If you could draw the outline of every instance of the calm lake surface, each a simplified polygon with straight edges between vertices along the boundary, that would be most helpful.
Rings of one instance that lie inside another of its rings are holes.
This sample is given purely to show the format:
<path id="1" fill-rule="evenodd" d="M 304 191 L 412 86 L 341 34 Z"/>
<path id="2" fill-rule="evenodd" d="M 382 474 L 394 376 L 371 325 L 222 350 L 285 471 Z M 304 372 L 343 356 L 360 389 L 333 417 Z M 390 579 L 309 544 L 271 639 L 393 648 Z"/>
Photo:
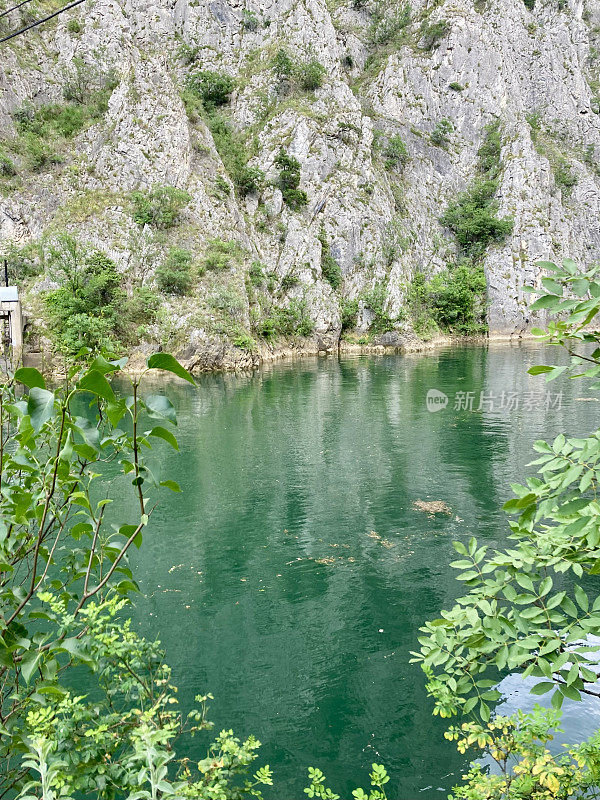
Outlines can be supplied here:
<path id="1" fill-rule="evenodd" d="M 180 454 L 161 448 L 162 474 L 179 481 L 184 494 L 166 494 L 134 563 L 142 591 L 133 614 L 138 629 L 163 641 L 184 710 L 190 708 L 195 694 L 211 691 L 216 696 L 209 715 L 217 729 L 230 726 L 242 738 L 253 732 L 263 743 L 258 763 L 269 763 L 275 771 L 277 789 L 265 795 L 273 800 L 301 799 L 308 765 L 320 766 L 343 798 L 358 784 L 366 785 L 371 762 L 385 763 L 390 774 L 389 800 L 444 798 L 467 763 L 443 737 L 444 723 L 432 717 L 420 667 L 408 663 L 421 623 L 455 598 L 460 588 L 447 564 L 455 557 L 451 540 L 477 536 L 482 542 L 502 544 L 508 531 L 501 505 L 510 495 L 509 483 L 525 478 L 533 440 L 563 431 L 580 436 L 599 426 L 599 408 L 578 380 L 547 383 L 526 375 L 528 365 L 558 362 L 561 352 L 532 345 L 451 348 L 418 355 L 308 360 L 270 367 L 248 376 L 218 375 L 202 377 L 197 388 L 166 383 L 160 386 L 178 407 Z M 584 737 L 600 724 L 593 712 L 580 706 L 565 713 L 571 739 Z M 526 684 L 511 677 L 504 680 L 505 710 L 529 703 Z M 432 518 L 412 506 L 415 501 L 443 500 L 453 512 Z M 433 414 L 426 409 L 426 393 L 435 388 L 449 396 L 447 407 Z M 206 739 L 186 744 L 188 756 L 204 758 Z M 544 391 L 563 394 L 560 408 L 545 408 Z M 455 410 L 456 398 L 472 399 L 472 408 Z"/>

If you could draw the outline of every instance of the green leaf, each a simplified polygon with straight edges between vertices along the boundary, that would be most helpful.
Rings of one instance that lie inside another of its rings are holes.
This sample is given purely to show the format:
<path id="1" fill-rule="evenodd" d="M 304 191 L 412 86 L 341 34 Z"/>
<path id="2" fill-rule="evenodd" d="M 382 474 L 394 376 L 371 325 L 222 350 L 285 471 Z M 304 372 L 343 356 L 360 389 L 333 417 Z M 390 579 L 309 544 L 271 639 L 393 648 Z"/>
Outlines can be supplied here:
<path id="1" fill-rule="evenodd" d="M 46 422 L 53 418 L 55 414 L 55 406 L 54 408 L 55 398 L 54 393 L 42 388 L 36 386 L 30 389 L 27 408 L 33 429 L 38 432 Z"/>
<path id="2" fill-rule="evenodd" d="M 563 292 L 563 288 L 559 283 L 554 280 L 550 278 L 542 278 L 542 284 L 547 291 L 555 295 L 562 296 Z"/>
<path id="3" fill-rule="evenodd" d="M 560 302 L 560 298 L 555 295 L 543 295 L 530 306 L 531 310 L 547 309 L 551 309 L 556 307 Z"/>
<path id="4" fill-rule="evenodd" d="M 531 367 L 527 370 L 528 374 L 537 375 L 545 373 L 549 373 L 553 371 L 554 367 L 550 366 L 540 365 Z"/>
<path id="5" fill-rule="evenodd" d="M 147 365 L 149 369 L 158 369 L 170 372 L 182 378 L 195 386 L 196 382 L 190 373 L 171 355 L 167 353 L 156 353 L 148 358 Z"/>
<path id="6" fill-rule="evenodd" d="M 581 586 L 575 584 L 574 591 L 575 597 L 578 604 L 583 611 L 587 613 L 589 606 L 589 601 L 587 596 Z"/>
<path id="7" fill-rule="evenodd" d="M 151 395 L 144 400 L 148 414 L 152 418 L 162 418 L 166 419 L 174 424 L 177 424 L 176 417 L 175 408 L 167 397 L 163 395 Z"/>
<path id="8" fill-rule="evenodd" d="M 178 483 L 172 480 L 167 480 L 160 482 L 160 486 L 167 488 L 174 492 L 178 493 L 182 491 Z"/>
<path id="9" fill-rule="evenodd" d="M 110 403 L 115 403 L 115 397 L 114 392 L 106 377 L 99 371 L 94 369 L 86 373 L 79 382 L 78 389 L 90 392 L 106 400 Z"/>
<path id="10" fill-rule="evenodd" d="M 90 370 L 95 370 L 104 375 L 120 370 L 124 365 L 122 360 L 118 362 L 114 362 L 108 361 L 103 355 L 98 355 L 90 366 Z"/>
<path id="11" fill-rule="evenodd" d="M 149 433 L 148 435 L 163 439 L 165 441 L 171 445 L 175 450 L 179 451 L 179 446 L 176 438 L 172 432 L 161 426 L 155 426 Z"/>
<path id="12" fill-rule="evenodd" d="M 569 686 L 561 685 L 560 688 L 560 692 L 566 697 L 571 700 L 577 701 L 581 701 L 581 696 L 579 691 L 573 686 Z"/>
<path id="13" fill-rule="evenodd" d="M 20 664 L 21 674 L 27 685 L 28 684 L 38 664 L 42 654 L 38 651 L 31 650 L 25 654 Z"/>
<path id="14" fill-rule="evenodd" d="M 584 278 L 579 278 L 571 282 L 571 287 L 574 293 L 581 297 L 585 296 L 589 289 L 590 285 L 588 281 Z"/>
<path id="15" fill-rule="evenodd" d="M 539 682 L 530 689 L 530 693 L 536 695 L 541 695 L 546 693 L 552 690 L 556 685 L 552 682 L 546 682 Z"/>
<path id="16" fill-rule="evenodd" d="M 36 387 L 38 388 L 45 389 L 46 387 L 44 379 L 40 372 L 37 369 L 29 367 L 30 368 L 24 367 L 17 370 L 14 377 L 19 382 L 30 388 Z"/>

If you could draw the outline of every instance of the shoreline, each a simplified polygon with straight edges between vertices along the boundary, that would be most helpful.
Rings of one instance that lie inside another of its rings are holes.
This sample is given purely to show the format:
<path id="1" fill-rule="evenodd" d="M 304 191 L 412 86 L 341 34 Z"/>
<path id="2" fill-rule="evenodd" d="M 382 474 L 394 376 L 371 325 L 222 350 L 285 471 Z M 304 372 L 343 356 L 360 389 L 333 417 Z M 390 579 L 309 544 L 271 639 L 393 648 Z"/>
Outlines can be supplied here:
<path id="1" fill-rule="evenodd" d="M 306 339 L 285 340 L 272 345 L 264 344 L 252 352 L 242 350 L 223 343 L 215 359 L 215 348 L 208 346 L 207 351 L 196 354 L 194 358 L 186 357 L 187 352 L 173 353 L 192 374 L 207 374 L 215 372 L 239 372 L 254 371 L 264 366 L 310 358 L 349 355 L 400 355 L 432 352 L 445 347 L 493 345 L 497 344 L 518 344 L 524 341 L 537 341 L 535 337 L 528 331 L 517 333 L 492 333 L 483 335 L 463 336 L 444 335 L 435 337 L 429 340 L 423 340 L 412 334 L 394 335 L 394 343 L 385 341 L 385 337 L 393 338 L 386 334 L 370 343 L 366 344 L 340 339 L 329 341 L 319 337 Z M 132 358 L 131 366 L 133 371 L 138 371 L 143 364 L 135 365 Z"/>
<path id="2" fill-rule="evenodd" d="M 183 349 L 174 348 L 171 352 L 183 366 L 195 375 L 218 373 L 239 373 L 254 372 L 264 367 L 278 363 L 288 363 L 307 358 L 327 358 L 333 356 L 388 355 L 405 355 L 432 352 L 446 347 L 485 346 L 500 344 L 517 344 L 537 339 L 528 331 L 513 334 L 501 333 L 467 336 L 443 335 L 425 341 L 412 334 L 385 334 L 367 344 L 341 339 L 317 337 L 282 340 L 272 344 L 261 344 L 256 350 L 250 351 L 238 348 L 228 342 L 207 340 L 200 347 L 191 345 Z M 23 363 L 28 366 L 35 366 L 45 375 L 55 378 L 64 378 L 64 370 L 58 362 L 63 359 L 50 357 L 44 352 L 23 353 Z M 128 354 L 130 359 L 122 372 L 131 375 L 138 375 L 144 370 L 147 357 L 156 351 L 147 345 Z"/>

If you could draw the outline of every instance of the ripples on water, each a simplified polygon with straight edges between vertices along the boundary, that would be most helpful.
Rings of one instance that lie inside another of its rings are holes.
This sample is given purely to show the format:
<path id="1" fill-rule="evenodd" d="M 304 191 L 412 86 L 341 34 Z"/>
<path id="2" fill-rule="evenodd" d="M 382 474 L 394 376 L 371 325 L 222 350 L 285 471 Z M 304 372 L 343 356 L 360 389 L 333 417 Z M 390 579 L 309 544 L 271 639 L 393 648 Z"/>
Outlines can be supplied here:
<path id="1" fill-rule="evenodd" d="M 344 798 L 359 783 L 365 785 L 371 761 L 385 762 L 391 776 L 388 795 L 393 800 L 440 798 L 455 783 L 466 762 L 443 737 L 444 724 L 432 717 L 420 669 L 408 663 L 421 622 L 452 602 L 459 589 L 447 564 L 454 558 L 451 540 L 476 536 L 487 543 L 502 542 L 508 529 L 500 506 L 509 496 L 509 483 L 525 478 L 533 440 L 563 431 L 580 436 L 597 427 L 598 406 L 587 401 L 583 384 L 566 380 L 549 384 L 526 375 L 528 365 L 557 362 L 557 349 L 545 353 L 535 345 L 486 348 L 465 347 L 422 355 L 310 360 L 275 366 L 247 376 L 221 375 L 203 377 L 198 388 L 169 384 L 163 387 L 178 408 L 181 454 L 161 450 L 162 473 L 179 481 L 184 494 L 167 496 L 155 514 L 135 567 L 144 596 L 137 601 L 135 620 L 141 630 L 161 638 L 179 686 L 181 706 L 188 708 L 197 692 L 211 691 L 215 696 L 210 718 L 244 736 L 253 733 L 264 742 L 260 758 L 276 770 L 276 800 L 301 798 L 307 765 L 319 766 Z M 480 393 L 540 391 L 564 392 L 561 410 L 454 411 L 453 399 L 457 391 Z M 504 682 L 509 710 L 528 701 L 527 690 L 510 678 Z M 429 414 L 424 396 L 433 387 L 451 398 L 446 410 Z M 446 502 L 452 511 L 432 518 L 412 506 L 415 500 Z M 565 721 L 582 736 L 598 722 L 589 715 L 583 723 L 567 708 Z M 202 758 L 204 743 L 190 743 L 187 754 Z"/>

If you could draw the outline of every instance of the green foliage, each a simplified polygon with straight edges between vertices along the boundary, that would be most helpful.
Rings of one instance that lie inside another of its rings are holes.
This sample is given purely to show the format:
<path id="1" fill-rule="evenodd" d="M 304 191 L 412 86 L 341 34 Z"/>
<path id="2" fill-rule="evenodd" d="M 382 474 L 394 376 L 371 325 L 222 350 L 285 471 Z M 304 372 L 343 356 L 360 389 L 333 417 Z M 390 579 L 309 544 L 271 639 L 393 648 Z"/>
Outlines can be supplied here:
<path id="1" fill-rule="evenodd" d="M 561 189 L 564 196 L 570 195 L 574 186 L 578 184 L 578 177 L 573 171 L 571 166 L 564 157 L 559 157 L 553 168 L 553 171 L 556 185 Z"/>
<path id="2" fill-rule="evenodd" d="M 368 34 L 368 43 L 371 48 L 378 48 L 395 43 L 403 32 L 412 23 L 412 11 L 410 3 L 405 3 L 402 7 L 397 10 L 390 8 L 385 8 L 380 4 L 377 5 L 373 14 L 372 22 Z"/>
<path id="3" fill-rule="evenodd" d="M 386 169 L 390 171 L 405 167 L 409 159 L 408 152 L 405 144 L 400 135 L 394 135 L 389 138 L 383 149 L 384 164 Z"/>
<path id="4" fill-rule="evenodd" d="M 486 331 L 485 312 L 486 281 L 482 265 L 465 260 L 457 265 L 450 267 L 428 279 L 421 273 L 416 274 L 408 288 L 407 299 L 416 332 L 426 338 L 437 330 L 465 335 L 473 335 Z"/>
<path id="5" fill-rule="evenodd" d="M 358 318 L 359 303 L 358 299 L 350 300 L 343 297 L 340 304 L 341 316 L 341 328 L 342 332 L 353 330 L 356 326 Z"/>
<path id="6" fill-rule="evenodd" d="M 249 334 L 245 333 L 241 333 L 234 338 L 233 342 L 234 346 L 243 349 L 253 352 L 256 348 L 256 342 Z"/>
<path id="7" fill-rule="evenodd" d="M 295 75 L 301 88 L 306 91 L 314 91 L 322 86 L 324 81 L 324 77 L 326 73 L 325 67 L 317 60 L 313 58 L 306 62 L 300 62 L 295 69 Z"/>
<path id="8" fill-rule="evenodd" d="M 402 253 L 404 253 L 408 246 L 408 240 L 404 232 L 404 225 L 400 219 L 396 218 L 386 224 L 383 231 L 382 240 L 382 255 L 386 266 L 390 267 Z"/>
<path id="9" fill-rule="evenodd" d="M 44 266 L 44 252 L 43 248 L 39 243 L 31 242 L 19 247 L 15 244 L 11 242 L 4 253 L 3 258 L 7 264 L 9 280 L 10 283 L 22 286 L 25 281 L 30 278 L 39 275 Z"/>
<path id="10" fill-rule="evenodd" d="M 181 295 L 187 294 L 191 287 L 192 283 L 192 275 L 191 271 L 193 256 L 188 250 L 175 247 L 170 250 L 164 263 L 159 266 L 156 271 L 156 279 L 160 290 L 168 294 Z"/>
<path id="11" fill-rule="evenodd" d="M 500 120 L 496 121 L 486 126 L 484 131 L 485 135 L 484 142 L 478 151 L 479 170 L 487 179 L 492 180 L 498 179 L 501 168 L 501 159 L 502 141 L 500 131 Z"/>
<path id="12" fill-rule="evenodd" d="M 177 56 L 184 66 L 189 66 L 195 63 L 198 59 L 200 52 L 200 47 L 184 42 L 177 48 Z"/>
<path id="13" fill-rule="evenodd" d="M 374 319 L 369 329 L 370 334 L 382 334 L 393 330 L 395 326 L 395 321 L 390 315 L 386 308 L 388 297 L 384 283 L 377 283 L 371 290 L 365 293 L 362 299 L 364 303 L 374 314 Z"/>
<path id="14" fill-rule="evenodd" d="M 120 286 L 120 279 L 115 264 L 100 251 L 90 251 L 82 247 L 70 235 L 62 235 L 49 247 L 46 259 L 48 272 L 60 287 L 43 296 L 51 335 L 58 349 L 69 354 L 76 354 L 82 348 L 115 350 L 123 333 L 126 320 L 123 310 L 126 296 Z"/>
<path id="15" fill-rule="evenodd" d="M 230 102 L 230 97 L 236 85 L 235 81 L 231 76 L 213 71 L 207 70 L 200 70 L 190 74 L 187 79 L 186 84 L 186 88 L 200 99 L 204 107 L 208 111 L 214 110 L 217 107 L 225 105 Z"/>
<path id="16" fill-rule="evenodd" d="M 557 798 L 595 797 L 600 777 L 600 735 L 596 734 L 588 741 L 570 748 L 562 755 L 553 755 L 545 745 L 554 738 L 554 731 L 560 731 L 560 712 L 535 706 L 533 713 L 525 714 L 520 711 L 510 717 L 498 716 L 484 725 L 474 722 L 451 727 L 445 737 L 456 742 L 459 752 L 463 753 L 472 748 L 489 757 L 496 763 L 498 771 L 490 774 L 478 763 L 473 763 L 464 778 L 465 784 L 454 788 L 450 800 L 505 800 L 509 798 L 535 798 L 539 800 Z"/>
<path id="17" fill-rule="evenodd" d="M 325 67 L 314 57 L 305 61 L 292 57 L 286 49 L 280 47 L 271 62 L 271 66 L 279 82 L 278 90 L 279 94 L 288 94 L 291 90 L 309 92 L 314 91 L 323 86 L 326 71 Z"/>
<path id="18" fill-rule="evenodd" d="M 314 324 L 308 314 L 306 300 L 291 300 L 287 307 L 273 308 L 268 316 L 258 321 L 256 325 L 256 332 L 259 337 L 269 340 L 278 336 L 308 336 L 314 331 Z"/>
<path id="19" fill-rule="evenodd" d="M 68 32 L 75 34 L 81 33 L 82 29 L 81 23 L 75 18 L 69 20 L 66 27 L 67 27 Z"/>
<path id="20" fill-rule="evenodd" d="M 319 241 L 321 244 L 321 269 L 323 277 L 326 279 L 334 290 L 339 290 L 343 279 L 341 269 L 331 252 L 325 231 L 322 228 L 319 235 Z"/>
<path id="21" fill-rule="evenodd" d="M 600 632 L 600 600 L 593 577 L 600 574 L 600 506 L 596 500 L 600 476 L 600 433 L 570 439 L 562 432 L 550 443 L 540 440 L 533 445 L 538 457 L 528 466 L 537 468 L 537 474 L 511 486 L 514 496 L 503 505 L 510 518 L 510 546 L 481 545 L 473 538 L 453 543 L 459 558 L 452 563 L 465 590 L 452 607 L 421 628 L 420 650 L 413 654 L 428 678 L 427 689 L 435 704 L 434 713 L 446 718 L 459 713 L 481 719 L 450 728 L 446 737 L 457 741 L 460 752 L 476 745 L 497 762 L 499 774 L 487 775 L 480 764 L 472 764 L 464 785 L 455 789 L 453 797 L 465 800 L 517 798 L 563 798 L 595 796 L 600 788 L 600 732 L 562 756 L 553 756 L 544 746 L 558 726 L 558 714 L 537 708 L 533 713 L 491 718 L 491 705 L 501 697 L 496 685 L 503 672 L 539 679 L 530 691 L 535 695 L 551 694 L 551 706 L 559 711 L 565 699 L 578 702 L 583 694 L 598 697 L 600 654 L 596 642 Z M 546 310 L 561 315 L 545 329 L 532 330 L 541 341 L 564 347 L 571 356 L 570 366 L 541 365 L 529 368 L 530 375 L 545 375 L 547 382 L 569 371 L 592 381 L 591 390 L 600 389 L 600 336 L 594 322 L 600 312 L 600 266 L 594 266 L 581 273 L 573 261 L 565 258 L 560 266 L 548 261 L 537 264 L 550 275 L 541 279 L 544 293 L 532 304 L 531 311 Z"/>
<path id="22" fill-rule="evenodd" d="M 497 218 L 498 205 L 493 199 L 497 186 L 497 181 L 484 179 L 475 181 L 465 192 L 461 193 L 455 201 L 451 202 L 440 219 L 441 223 L 449 228 L 454 234 L 462 250 L 467 256 L 476 258 L 481 256 L 487 247 L 493 242 L 501 242 L 511 233 L 513 226 L 512 218 Z"/>
<path id="23" fill-rule="evenodd" d="M 525 7 L 532 12 L 535 6 L 535 0 L 523 0 Z"/>
<path id="24" fill-rule="evenodd" d="M 6 143 L 22 160 L 22 166 L 26 169 L 38 171 L 52 164 L 60 163 L 61 159 L 59 152 L 63 144 L 80 132 L 102 118 L 106 112 L 110 95 L 118 83 L 115 73 L 111 70 L 103 71 L 99 68 L 86 64 L 82 59 L 75 57 L 66 76 L 62 94 L 67 104 L 52 103 L 36 106 L 30 103 L 17 110 L 14 115 L 17 137 Z"/>
<path id="25" fill-rule="evenodd" d="M 308 201 L 306 193 L 298 188 L 300 183 L 300 163 L 296 158 L 286 153 L 282 148 L 275 159 L 275 163 L 279 168 L 278 186 L 282 194 L 284 202 L 293 210 L 298 210 L 307 205 Z"/>
<path id="26" fill-rule="evenodd" d="M 218 271 L 223 271 L 231 268 L 235 263 L 239 262 L 242 252 L 240 245 L 235 240 L 223 240 L 219 238 L 208 239 L 206 253 L 202 263 L 202 267 L 207 270 Z"/>
<path id="27" fill-rule="evenodd" d="M 212 727 L 206 718 L 208 695 L 196 696 L 197 707 L 184 717 L 177 709 L 177 696 L 159 643 L 140 638 L 125 615 L 130 596 L 138 590 L 128 560 L 131 548 L 141 546 L 162 490 L 180 491 L 176 483 L 168 479 L 158 483 L 143 458 L 157 440 L 178 450 L 177 440 L 168 426 L 176 423 L 175 410 L 165 395 L 141 395 L 141 378 L 129 379 L 131 396 L 125 401 L 110 383 L 126 362 L 84 355 L 82 366 L 70 367 L 68 381 L 55 391 L 47 390 L 43 376 L 33 368 L 22 369 L 0 387 L 0 404 L 4 433 L 0 455 L 3 489 L 0 505 L 1 529 L 11 533 L 0 538 L 3 579 L 0 589 L 0 666 L 2 723 L 0 792 L 11 796 L 44 798 L 101 797 L 105 800 L 175 798 L 261 798 L 260 786 L 272 785 L 272 774 L 267 764 L 252 774 L 251 767 L 260 743 L 252 737 L 242 741 L 224 729 L 207 748 L 207 757 L 195 765 L 176 756 L 174 746 L 183 733 L 200 735 Z M 131 494 L 125 518 L 104 513 L 111 501 L 94 488 L 108 461 L 122 478 L 121 490 Z M 151 355 L 145 371 L 167 371 L 194 384 L 192 376 L 168 353 Z M 92 697 L 71 693 L 72 677 L 87 672 L 96 685 Z M 73 286 L 81 283 L 81 274 L 70 276 Z"/>
<path id="28" fill-rule="evenodd" d="M 119 83 L 119 78 L 113 69 L 104 70 L 101 66 L 87 63 L 81 58 L 75 55 L 66 73 L 62 91 L 63 97 L 68 102 L 87 107 L 93 119 L 99 118 L 106 112 L 111 93 Z"/>
<path id="29" fill-rule="evenodd" d="M 0 176 L 5 177 L 10 177 L 15 176 L 17 172 L 16 167 L 12 159 L 4 152 L 0 149 Z"/>
<path id="30" fill-rule="evenodd" d="M 464 86 L 461 84 L 457 82 L 451 82 L 449 85 L 449 89 L 453 90 L 451 91 L 461 92 L 464 90 Z"/>
<path id="31" fill-rule="evenodd" d="M 145 334 L 146 330 L 145 326 L 149 325 L 155 321 L 160 304 L 160 298 L 154 290 L 146 286 L 138 286 L 133 289 L 131 298 L 128 301 L 125 311 L 130 322 L 130 324 L 138 327 L 136 332 L 140 338 Z"/>
<path id="32" fill-rule="evenodd" d="M 366 791 L 361 788 L 353 790 L 352 797 L 356 800 L 387 800 L 387 796 L 385 790 L 385 784 L 390 781 L 384 766 L 373 763 L 371 772 L 369 776 L 371 786 L 370 790 Z M 340 795 L 336 794 L 329 788 L 325 784 L 325 776 L 320 769 L 312 767 L 308 769 L 309 786 L 303 790 L 309 798 L 319 798 L 319 800 L 340 800 Z"/>
<path id="33" fill-rule="evenodd" d="M 291 289 L 298 285 L 300 282 L 299 278 L 295 275 L 291 273 L 287 273 L 282 279 L 280 283 L 280 288 L 283 293 L 287 293 Z"/>
<path id="34" fill-rule="evenodd" d="M 131 213 L 134 220 L 139 226 L 148 225 L 161 230 L 168 229 L 178 224 L 181 211 L 186 207 L 191 200 L 191 195 L 185 191 L 171 186 L 155 186 L 150 190 L 140 190 L 130 193 Z"/>
<path id="35" fill-rule="evenodd" d="M 214 140 L 215 146 L 230 177 L 234 184 L 239 195 L 243 197 L 259 190 L 265 176 L 260 169 L 248 166 L 249 156 L 244 145 L 241 135 L 234 131 L 224 118 L 216 113 L 210 113 L 207 122 Z"/>
<path id="36" fill-rule="evenodd" d="M 446 20 L 442 19 L 430 24 L 424 21 L 421 27 L 421 33 L 423 45 L 423 49 L 429 52 L 438 47 L 442 39 L 448 34 L 451 29 L 450 25 Z"/>
<path id="37" fill-rule="evenodd" d="M 253 261 L 248 271 L 248 275 L 251 285 L 257 287 L 262 285 L 265 278 L 262 265 L 259 261 Z"/>
<path id="38" fill-rule="evenodd" d="M 258 30 L 261 23 L 259 18 L 255 12 L 244 9 L 242 12 L 242 25 L 243 29 L 250 32 L 254 32 Z"/>
<path id="39" fill-rule="evenodd" d="M 448 119 L 444 118 L 437 122 L 435 127 L 430 135 L 430 141 L 435 145 L 444 148 L 446 148 L 450 141 L 449 135 L 453 130 L 453 125 Z"/>
<path id="40" fill-rule="evenodd" d="M 280 48 L 272 60 L 272 68 L 279 79 L 291 78 L 293 72 L 293 62 L 291 57 L 285 49 Z"/>

